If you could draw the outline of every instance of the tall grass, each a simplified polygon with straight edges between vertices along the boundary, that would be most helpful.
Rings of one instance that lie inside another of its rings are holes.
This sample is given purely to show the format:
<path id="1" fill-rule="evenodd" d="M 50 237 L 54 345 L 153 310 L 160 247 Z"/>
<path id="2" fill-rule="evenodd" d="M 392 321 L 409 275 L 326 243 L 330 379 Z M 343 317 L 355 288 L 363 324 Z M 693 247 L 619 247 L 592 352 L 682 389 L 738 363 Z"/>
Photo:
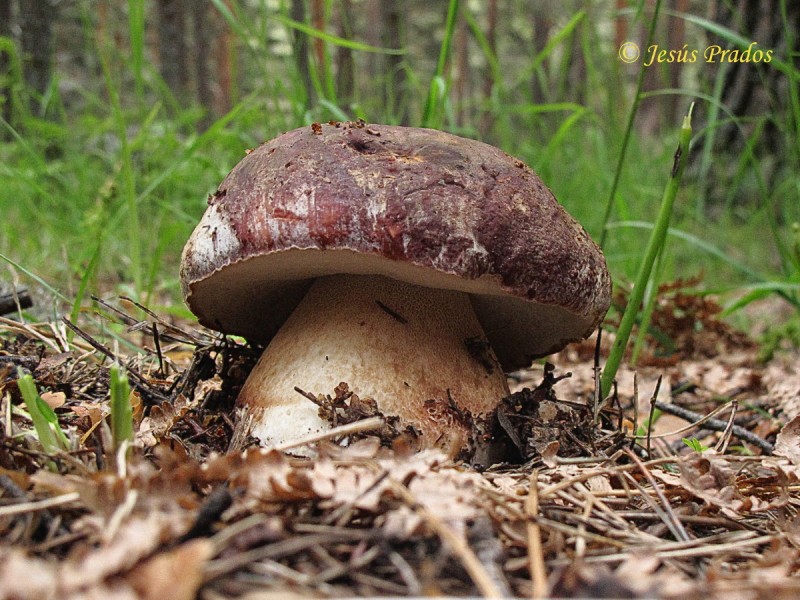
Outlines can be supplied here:
<path id="1" fill-rule="evenodd" d="M 626 285 L 636 273 L 647 229 L 657 216 L 663 181 L 661 166 L 670 160 L 675 132 L 669 128 L 650 138 L 641 134 L 635 120 L 643 102 L 658 103 L 670 93 L 698 103 L 696 147 L 687 167 L 686 190 L 675 203 L 669 258 L 661 265 L 663 279 L 706 273 L 706 284 L 715 289 L 737 289 L 752 299 L 774 292 L 797 304 L 800 260 L 792 250 L 791 223 L 800 220 L 799 75 L 790 58 L 780 55 L 768 67 L 780 70 L 790 81 L 789 111 L 769 122 L 794 150 L 784 170 L 766 177 L 767 157 L 759 144 L 766 125 L 751 127 L 722 103 L 722 71 L 706 88 L 659 89 L 642 94 L 638 68 L 620 64 L 614 42 L 599 25 L 626 18 L 631 31 L 648 29 L 650 16 L 643 1 L 618 14 L 610 6 L 589 4 L 552 22 L 546 40 L 521 42 L 507 33 L 493 48 L 486 36 L 483 8 L 455 0 L 443 5 L 437 19 L 438 53 L 420 38 L 410 37 L 407 48 L 383 49 L 363 32 L 353 40 L 290 18 L 286 3 L 257 13 L 238 2 L 210 1 L 233 35 L 233 63 L 246 69 L 232 86 L 233 105 L 202 130 L 203 108 L 182 107 L 160 79 L 145 28 L 146 2 L 128 0 L 124 43 L 99 38 L 90 2 L 80 2 L 86 53 L 98 57 L 99 78 L 71 83 L 64 72 L 42 101 L 47 107 L 47 119 L 34 118 L 25 108 L 32 94 L 23 87 L 16 59 L 12 61 L 16 112 L 11 123 L 0 122 L 6 142 L 0 142 L 0 253 L 49 280 L 68 297 L 81 299 L 86 292 L 121 289 L 142 299 L 160 298 L 179 304 L 177 268 L 181 248 L 205 208 L 205 199 L 247 149 L 284 130 L 317 121 L 363 117 L 374 122 L 397 122 L 400 110 L 407 108 L 413 124 L 435 126 L 486 139 L 529 163 L 596 240 L 605 238 L 604 248 L 615 282 Z M 345 104 L 336 94 L 335 51 L 342 46 L 350 50 L 362 72 L 391 53 L 400 53 L 409 91 L 407 105 L 383 101 L 386 78 L 363 79 Z M 308 105 L 296 61 L 288 50 L 293 35 L 307 35 L 322 42 L 322 62 L 310 61 L 316 102 Z M 696 38 L 710 31 L 737 46 L 745 38 L 696 15 L 680 15 Z M 720 126 L 730 122 L 738 124 L 744 150 L 735 156 L 722 156 L 714 138 Z M 472 86 L 465 122 L 456 122 L 452 87 L 456 77 L 467 77 Z M 458 74 L 454 57 L 459 22 L 464 21 L 468 32 L 471 71 Z M 706 189 L 726 187 L 721 213 L 710 217 Z M 581 63 L 586 75 L 577 92 L 569 68 Z M 786 37 L 795 36 L 782 3 Z M 719 167 L 723 163 L 735 165 L 729 180 Z M 327 16 L 338 10 L 338 3 L 324 2 Z M 742 204 L 741 197 L 760 196 L 759 203 Z M 487 77 L 491 87 L 488 96 L 479 88 Z"/>

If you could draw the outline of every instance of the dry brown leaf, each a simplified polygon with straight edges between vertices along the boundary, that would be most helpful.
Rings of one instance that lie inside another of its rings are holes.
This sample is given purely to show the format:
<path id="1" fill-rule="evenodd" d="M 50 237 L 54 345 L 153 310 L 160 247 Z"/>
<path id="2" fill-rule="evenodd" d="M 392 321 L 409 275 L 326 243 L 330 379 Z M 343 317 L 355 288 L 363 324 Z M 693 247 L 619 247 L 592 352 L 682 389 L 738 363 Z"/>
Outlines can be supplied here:
<path id="1" fill-rule="evenodd" d="M 61 565 L 59 580 L 61 588 L 67 593 L 77 592 L 89 588 L 113 576 L 127 572 L 145 557 L 150 555 L 165 539 L 171 527 L 164 517 L 156 513 L 152 513 L 145 518 L 131 518 L 121 526 L 110 543 L 90 550 L 82 556 L 72 558 Z"/>
<path id="2" fill-rule="evenodd" d="M 797 367 L 796 358 L 787 364 L 782 360 L 776 360 L 767 365 L 764 372 L 763 379 L 767 392 L 767 397 L 766 401 L 768 405 L 780 408 L 783 414 L 784 418 L 791 419 L 800 414 L 800 374 Z"/>
<path id="3" fill-rule="evenodd" d="M 46 391 L 42 393 L 41 392 L 40 396 L 50 408 L 55 409 L 61 407 L 66 401 L 66 393 L 58 391 L 54 392 Z"/>
<path id="4" fill-rule="evenodd" d="M 744 500 L 736 485 L 735 472 L 726 461 L 708 454 L 695 454 L 684 456 L 678 463 L 682 482 L 684 487 L 708 503 L 721 509 L 727 515 L 734 518 L 740 515 L 738 511 L 743 507 Z"/>
<path id="5" fill-rule="evenodd" d="M 707 452 L 702 454 L 693 454 L 683 457 L 678 463 L 683 486 L 688 490 L 711 505 L 719 508 L 723 514 L 731 518 L 739 518 L 743 514 L 748 512 L 753 513 L 767 511 L 784 505 L 790 500 L 785 490 L 773 497 L 761 495 L 746 495 L 741 492 L 737 478 L 737 469 L 723 457 Z M 771 474 L 776 475 L 774 469 Z"/>
<path id="6" fill-rule="evenodd" d="M 182 544 L 173 550 L 155 555 L 136 567 L 127 575 L 126 579 L 143 600 L 160 600 L 168 598 L 172 600 L 193 600 L 203 582 L 203 566 L 212 556 L 214 551 L 212 542 L 206 539 L 198 539 Z"/>
<path id="7" fill-rule="evenodd" d="M 108 403 L 98 403 L 87 401 L 82 401 L 81 403 L 71 406 L 71 409 L 76 416 L 81 417 L 89 417 L 91 424 L 93 425 L 105 418 L 110 411 L 108 407 Z"/>
<path id="8" fill-rule="evenodd" d="M 31 598 L 44 599 L 57 598 L 57 578 L 55 566 L 43 560 L 29 555 L 19 548 L 0 548 L 0 600 L 14 600 Z"/>
<path id="9" fill-rule="evenodd" d="M 788 422 L 780 431 L 777 436 L 774 450 L 774 454 L 785 457 L 790 460 L 793 465 L 800 466 L 800 415 L 797 415 Z"/>

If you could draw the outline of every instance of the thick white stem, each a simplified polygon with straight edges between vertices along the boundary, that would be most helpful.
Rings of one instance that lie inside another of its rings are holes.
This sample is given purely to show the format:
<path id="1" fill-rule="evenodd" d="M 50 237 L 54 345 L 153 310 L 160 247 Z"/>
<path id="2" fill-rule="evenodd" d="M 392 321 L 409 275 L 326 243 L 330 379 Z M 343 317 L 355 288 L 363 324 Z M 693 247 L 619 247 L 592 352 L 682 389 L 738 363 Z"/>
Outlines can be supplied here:
<path id="1" fill-rule="evenodd" d="M 448 405 L 451 398 L 458 409 L 476 416 L 490 412 L 508 392 L 505 377 L 488 345 L 481 344 L 485 336 L 466 293 L 411 285 L 379 276 L 338 275 L 318 279 L 264 352 L 242 390 L 237 402 L 242 410 L 238 434 L 252 434 L 265 445 L 281 444 L 329 427 L 318 415 L 318 407 L 295 391 L 295 386 L 314 394 L 333 394 L 334 387 L 343 381 L 362 398 L 374 398 L 383 414 L 399 416 L 403 425 L 413 425 L 421 434 L 421 445 L 457 452 L 467 432 Z"/>

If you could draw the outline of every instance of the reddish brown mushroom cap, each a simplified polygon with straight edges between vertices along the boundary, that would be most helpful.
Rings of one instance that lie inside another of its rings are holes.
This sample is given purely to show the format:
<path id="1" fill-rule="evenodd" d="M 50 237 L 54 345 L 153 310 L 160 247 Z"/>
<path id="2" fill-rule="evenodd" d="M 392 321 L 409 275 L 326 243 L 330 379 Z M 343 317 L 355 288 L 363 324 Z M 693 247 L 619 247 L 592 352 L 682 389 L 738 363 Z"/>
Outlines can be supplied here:
<path id="1" fill-rule="evenodd" d="M 181 277 L 185 300 L 203 325 L 266 343 L 282 325 L 316 277 L 338 273 L 379 274 L 418 285 L 459 290 L 470 293 L 474 309 L 505 370 L 527 365 L 532 358 L 543 356 L 592 333 L 610 304 L 610 280 L 602 253 L 579 224 L 558 203 L 537 175 L 520 161 L 487 144 L 430 129 L 344 124 L 305 127 L 285 133 L 251 152 L 233 169 L 210 200 L 208 209 L 184 249 Z"/>

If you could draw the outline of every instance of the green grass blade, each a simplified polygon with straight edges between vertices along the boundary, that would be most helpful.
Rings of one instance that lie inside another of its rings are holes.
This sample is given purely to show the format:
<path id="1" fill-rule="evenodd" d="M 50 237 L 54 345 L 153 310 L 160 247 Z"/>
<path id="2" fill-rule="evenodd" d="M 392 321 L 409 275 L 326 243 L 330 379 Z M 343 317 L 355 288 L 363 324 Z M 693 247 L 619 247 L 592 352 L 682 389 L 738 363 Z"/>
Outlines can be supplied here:
<path id="1" fill-rule="evenodd" d="M 20 264 L 4 254 L 0 253 L 0 259 L 6 262 L 16 269 L 20 271 L 33 280 L 43 288 L 62 301 L 67 303 L 71 303 L 70 299 L 63 294 L 38 275 L 34 273 Z"/>
<path id="2" fill-rule="evenodd" d="M 447 85 L 444 75 L 449 57 L 459 9 L 459 0 L 450 0 L 446 19 L 445 32 L 441 45 L 435 74 L 430 83 L 427 97 L 423 112 L 422 121 L 422 127 L 434 127 L 442 125 L 438 116 L 440 112 L 440 101 L 445 98 Z"/>
<path id="3" fill-rule="evenodd" d="M 130 263 L 131 276 L 137 295 L 142 289 L 142 251 L 140 234 L 141 228 L 138 206 L 136 199 L 135 169 L 127 129 L 127 124 L 120 100 L 119 90 L 114 80 L 109 57 L 106 51 L 101 49 L 99 55 L 104 79 L 109 98 L 113 121 L 120 144 L 121 182 L 121 194 L 124 200 L 127 216 L 126 228 L 128 235 L 128 246 L 127 250 Z"/>
<path id="4" fill-rule="evenodd" d="M 601 395 L 604 399 L 609 393 L 617 371 L 620 365 L 649 280 L 657 255 L 663 251 L 673 207 L 687 161 L 692 132 L 691 123 L 691 107 L 688 114 L 684 118 L 670 178 L 665 189 L 656 223 L 650 237 L 625 311 L 620 324 L 601 378 Z"/>
<path id="5" fill-rule="evenodd" d="M 274 19 L 290 28 L 295 29 L 307 35 L 335 45 L 358 51 L 370 53 L 397 55 L 402 55 L 407 52 L 403 49 L 393 49 L 374 46 L 353 40 L 346 39 L 324 31 L 321 31 L 309 25 L 294 20 L 284 15 L 279 14 L 274 16 Z"/>
<path id="6" fill-rule="evenodd" d="M 586 10 L 580 10 L 572 16 L 568 22 L 557 32 L 553 36 L 549 38 L 542 50 L 536 55 L 531 63 L 520 74 L 512 85 L 512 89 L 516 89 L 527 84 L 532 75 L 553 52 L 558 45 L 573 33 L 573 32 L 586 16 Z"/>
<path id="7" fill-rule="evenodd" d="M 621 148 L 605 209 L 600 231 L 599 246 L 604 248 L 608 230 L 606 226 L 608 224 L 621 178 L 622 169 L 633 129 L 635 119 L 641 99 L 645 73 L 644 61 L 642 61 L 639 71 L 634 99 L 629 113 Z M 662 0 L 656 0 L 653 14 L 648 32 L 645 48 L 649 48 L 652 44 L 655 35 L 655 31 Z"/>
<path id="8" fill-rule="evenodd" d="M 770 289 L 796 307 L 800 309 L 800 302 L 788 293 L 794 289 L 792 285 L 784 286 L 772 284 L 770 276 L 755 270 L 733 257 L 728 253 L 700 238 L 687 232 L 669 227 L 668 234 L 685 241 L 706 253 L 718 259 L 757 285 L 764 284 L 770 284 Z M 654 229 L 654 225 L 648 222 L 640 221 L 623 221 L 609 224 L 607 228 L 627 228 Z M 749 289 L 745 286 L 737 286 L 737 289 Z"/>
<path id="9" fill-rule="evenodd" d="M 51 454 L 69 449 L 69 440 L 59 425 L 57 417 L 54 411 L 39 395 L 32 377 L 18 368 L 18 377 L 17 384 L 28 412 L 31 418 L 39 440 L 46 453 Z"/>
<path id="10" fill-rule="evenodd" d="M 119 449 L 122 444 L 133 440 L 134 436 L 132 406 L 130 401 L 131 391 L 127 376 L 117 365 L 110 369 L 110 400 L 112 437 L 115 451 Z"/>
<path id="11" fill-rule="evenodd" d="M 96 272 L 103 249 L 104 233 L 105 229 L 102 228 L 99 235 L 97 244 L 82 275 L 77 293 L 72 303 L 72 307 L 70 313 L 70 319 L 73 323 L 77 321 L 83 301 L 86 295 L 88 289 L 89 283 L 93 278 Z M 75 334 L 70 328 L 67 333 L 67 338 L 70 342 Z"/>
<path id="12" fill-rule="evenodd" d="M 663 248 L 658 253 L 653 271 L 653 276 L 648 282 L 647 289 L 645 292 L 644 304 L 639 327 L 632 350 L 631 357 L 631 365 L 638 365 L 638 359 L 643 348 L 647 336 L 658 295 L 659 283 L 661 279 L 661 271 L 663 263 Z"/>

